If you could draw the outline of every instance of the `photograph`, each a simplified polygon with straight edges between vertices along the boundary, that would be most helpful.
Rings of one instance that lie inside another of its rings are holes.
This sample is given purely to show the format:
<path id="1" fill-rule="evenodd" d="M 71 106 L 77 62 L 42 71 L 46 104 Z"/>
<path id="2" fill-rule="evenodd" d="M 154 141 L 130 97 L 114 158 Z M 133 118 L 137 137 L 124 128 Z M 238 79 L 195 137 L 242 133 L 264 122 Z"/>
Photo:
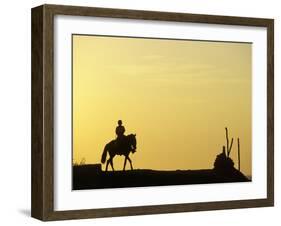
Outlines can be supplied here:
<path id="1" fill-rule="evenodd" d="M 113 36 L 86 34 L 72 34 L 72 179 L 72 190 L 160 186 L 244 182 L 251 182 L 252 178 L 252 42 L 239 42 L 140 37 Z"/>

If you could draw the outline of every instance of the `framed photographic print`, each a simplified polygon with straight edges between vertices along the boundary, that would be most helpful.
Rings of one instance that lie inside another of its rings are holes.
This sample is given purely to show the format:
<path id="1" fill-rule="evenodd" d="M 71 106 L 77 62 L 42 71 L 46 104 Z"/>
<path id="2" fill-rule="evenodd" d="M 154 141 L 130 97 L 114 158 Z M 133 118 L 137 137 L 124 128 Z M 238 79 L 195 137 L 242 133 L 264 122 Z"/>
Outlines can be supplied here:
<path id="1" fill-rule="evenodd" d="M 274 19 L 253 18 L 115 9 L 52 5 L 43 5 L 32 9 L 32 217 L 43 220 L 58 220 L 210 210 L 272 206 L 274 201 Z"/>

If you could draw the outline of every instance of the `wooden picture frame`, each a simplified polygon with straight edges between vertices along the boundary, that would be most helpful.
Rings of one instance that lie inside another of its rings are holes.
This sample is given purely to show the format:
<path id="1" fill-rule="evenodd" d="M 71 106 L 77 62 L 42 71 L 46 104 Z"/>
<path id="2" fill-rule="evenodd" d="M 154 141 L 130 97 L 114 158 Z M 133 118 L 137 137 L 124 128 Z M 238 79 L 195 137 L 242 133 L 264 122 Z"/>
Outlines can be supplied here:
<path id="1" fill-rule="evenodd" d="M 32 217 L 45 221 L 56 220 L 91 218 L 135 215 L 150 214 L 157 214 L 181 212 L 226 209 L 274 206 L 274 19 L 269 19 L 253 18 L 191 14 L 131 10 L 121 9 L 97 8 L 54 5 L 43 5 L 32 9 L 32 123 L 32 188 L 31 213 Z M 163 205 L 105 208 L 93 209 L 82 209 L 63 211 L 54 211 L 54 142 L 53 138 L 54 126 L 54 106 L 53 102 L 54 96 L 54 15 L 63 15 L 131 19 L 189 23 L 196 23 L 263 27 L 267 29 L 267 161 L 267 198 L 259 199 L 189 203 L 183 203 Z"/>

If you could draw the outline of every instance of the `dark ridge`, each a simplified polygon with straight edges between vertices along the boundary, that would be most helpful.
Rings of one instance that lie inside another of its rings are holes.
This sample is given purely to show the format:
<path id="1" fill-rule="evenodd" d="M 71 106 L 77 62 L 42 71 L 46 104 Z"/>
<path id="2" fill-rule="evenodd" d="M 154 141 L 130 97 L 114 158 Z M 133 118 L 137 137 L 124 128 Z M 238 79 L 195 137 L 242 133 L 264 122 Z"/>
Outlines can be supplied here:
<path id="1" fill-rule="evenodd" d="M 89 189 L 112 188 L 137 187 L 156 186 L 178 185 L 197 184 L 222 183 L 233 182 L 246 182 L 250 181 L 247 177 L 233 167 L 227 170 L 224 170 L 216 168 L 212 169 L 192 170 L 161 171 L 148 169 L 141 169 L 122 171 L 110 171 L 106 172 L 101 170 L 101 164 L 94 164 L 92 165 L 73 166 L 73 190 Z"/>

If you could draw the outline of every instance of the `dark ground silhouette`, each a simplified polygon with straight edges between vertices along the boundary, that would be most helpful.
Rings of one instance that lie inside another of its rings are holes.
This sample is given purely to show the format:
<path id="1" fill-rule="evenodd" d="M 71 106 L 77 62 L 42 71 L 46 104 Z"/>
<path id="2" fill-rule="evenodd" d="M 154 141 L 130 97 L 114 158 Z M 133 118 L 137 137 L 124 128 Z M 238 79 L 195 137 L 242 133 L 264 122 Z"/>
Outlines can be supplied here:
<path id="1" fill-rule="evenodd" d="M 87 189 L 110 188 L 135 187 L 156 186 L 173 185 L 196 184 L 221 183 L 232 182 L 246 182 L 250 180 L 239 171 L 234 168 L 232 170 L 224 171 L 215 168 L 213 169 L 191 170 L 162 171 L 146 169 L 140 169 L 124 171 L 101 171 L 100 164 L 93 165 L 73 166 L 73 190 Z"/>

